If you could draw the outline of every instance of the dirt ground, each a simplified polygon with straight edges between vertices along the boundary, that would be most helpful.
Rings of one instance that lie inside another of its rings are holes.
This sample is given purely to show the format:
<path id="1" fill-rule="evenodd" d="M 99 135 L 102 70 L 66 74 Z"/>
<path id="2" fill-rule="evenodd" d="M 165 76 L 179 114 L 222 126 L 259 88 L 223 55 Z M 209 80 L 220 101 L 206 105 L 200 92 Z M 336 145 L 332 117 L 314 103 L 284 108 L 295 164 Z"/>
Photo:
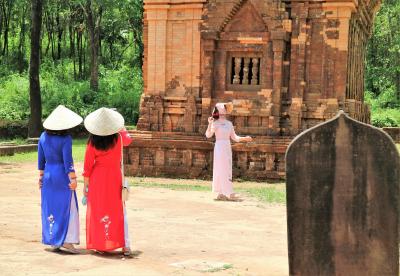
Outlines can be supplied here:
<path id="1" fill-rule="evenodd" d="M 159 188 L 147 188 L 137 187 L 132 190 L 131 200 L 127 202 L 130 235 L 135 258 L 123 259 L 120 253 L 110 253 L 102 255 L 85 250 L 85 207 L 80 204 L 81 238 L 81 255 L 72 255 L 52 252 L 41 243 L 40 206 L 40 193 L 36 184 L 37 174 L 35 163 L 23 164 L 0 164 L 0 275 L 47 275 L 56 273 L 60 275 L 200 275 L 288 275 L 285 206 L 260 203 L 256 199 L 245 197 L 243 202 L 214 202 L 212 192 L 186 191 L 177 191 Z M 189 267 L 183 268 L 175 267 L 170 264 L 187 261 L 194 263 L 211 262 L 222 262 L 228 264 L 227 269 L 211 272 L 200 272 Z M 77 195 L 81 200 L 81 183 Z M 78 164 L 78 173 L 81 174 L 81 164 Z"/>

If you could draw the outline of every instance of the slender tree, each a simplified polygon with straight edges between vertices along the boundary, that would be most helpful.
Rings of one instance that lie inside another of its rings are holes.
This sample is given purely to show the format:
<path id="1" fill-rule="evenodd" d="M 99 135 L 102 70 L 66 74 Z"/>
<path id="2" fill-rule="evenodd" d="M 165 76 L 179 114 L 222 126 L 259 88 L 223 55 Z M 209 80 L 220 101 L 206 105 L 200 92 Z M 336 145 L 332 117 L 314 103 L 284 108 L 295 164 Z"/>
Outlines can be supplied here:
<path id="1" fill-rule="evenodd" d="M 24 51 L 25 53 L 25 45 L 26 25 L 26 17 L 27 9 L 26 5 L 22 5 L 20 10 L 21 14 L 20 30 L 19 39 L 18 52 L 17 56 L 18 60 L 18 70 L 20 74 L 22 74 L 25 68 Z"/>
<path id="2" fill-rule="evenodd" d="M 100 43 L 100 29 L 103 11 L 103 5 L 97 5 L 97 9 L 95 9 L 92 0 L 87 0 L 85 5 L 82 7 L 85 13 L 86 20 L 89 39 L 90 57 L 90 85 L 91 89 L 97 91 L 99 87 L 99 64 L 98 60 Z"/>
<path id="3" fill-rule="evenodd" d="M 28 131 L 28 137 L 37 137 L 40 135 L 41 127 L 41 118 L 42 114 L 41 97 L 39 76 L 40 62 L 40 40 L 41 36 L 42 14 L 42 0 L 31 0 L 31 47 L 30 66 L 29 70 L 30 94 L 30 117 Z"/>
<path id="4" fill-rule="evenodd" d="M 2 8 L 4 21 L 3 20 L 4 34 L 4 40 L 2 54 L 4 56 L 8 54 L 9 40 L 9 36 L 11 20 L 14 5 L 14 1 L 8 0 L 5 0 L 1 1 Z"/>

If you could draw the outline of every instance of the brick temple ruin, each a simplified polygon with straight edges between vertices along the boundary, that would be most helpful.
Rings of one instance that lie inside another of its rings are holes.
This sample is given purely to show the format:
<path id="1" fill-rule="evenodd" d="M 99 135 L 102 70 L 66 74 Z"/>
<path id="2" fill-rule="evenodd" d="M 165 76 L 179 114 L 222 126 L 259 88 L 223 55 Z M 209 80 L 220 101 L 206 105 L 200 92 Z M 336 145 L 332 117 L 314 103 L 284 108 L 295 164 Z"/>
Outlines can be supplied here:
<path id="1" fill-rule="evenodd" d="M 252 135 L 254 142 L 250 144 L 233 144 L 233 171 L 235 176 L 255 179 L 282 178 L 285 174 L 284 154 L 288 144 L 298 133 L 331 117 L 341 109 L 357 120 L 369 123 L 370 113 L 364 101 L 364 60 L 367 41 L 371 33 L 374 15 L 379 7 L 380 0 L 210 0 L 144 0 L 144 63 L 143 67 L 144 91 L 141 101 L 137 131 L 131 132 L 136 142 L 128 149 L 126 170 L 128 174 L 149 176 L 166 175 L 185 178 L 194 177 L 206 177 L 212 175 L 212 161 L 213 141 L 205 139 L 208 118 L 216 102 L 233 102 L 235 108 L 230 116 L 239 135 Z"/>

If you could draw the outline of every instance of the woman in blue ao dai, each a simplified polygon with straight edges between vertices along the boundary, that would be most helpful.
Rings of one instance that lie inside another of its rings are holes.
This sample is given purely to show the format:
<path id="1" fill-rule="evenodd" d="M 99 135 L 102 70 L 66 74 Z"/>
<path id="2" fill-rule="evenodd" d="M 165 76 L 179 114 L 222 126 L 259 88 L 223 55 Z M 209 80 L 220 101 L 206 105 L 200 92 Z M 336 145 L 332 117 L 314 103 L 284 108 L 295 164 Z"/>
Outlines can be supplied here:
<path id="1" fill-rule="evenodd" d="M 72 155 L 72 137 L 68 135 L 66 130 L 74 127 L 81 123 L 83 119 L 78 115 L 65 107 L 60 105 L 53 111 L 43 124 L 45 131 L 41 135 L 38 144 L 38 167 L 40 175 L 39 180 L 39 186 L 41 190 L 42 239 L 43 244 L 49 245 L 57 249 L 61 247 L 71 253 L 78 253 L 73 244 L 79 244 L 79 220 L 77 199 L 75 191 L 77 184 Z"/>

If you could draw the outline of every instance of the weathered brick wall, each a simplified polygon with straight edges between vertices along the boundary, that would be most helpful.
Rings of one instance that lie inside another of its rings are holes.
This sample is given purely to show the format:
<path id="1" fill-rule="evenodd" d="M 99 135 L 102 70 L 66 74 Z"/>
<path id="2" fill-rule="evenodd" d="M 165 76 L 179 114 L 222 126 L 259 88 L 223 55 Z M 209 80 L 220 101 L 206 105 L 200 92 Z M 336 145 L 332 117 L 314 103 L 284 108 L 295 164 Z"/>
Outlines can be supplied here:
<path id="1" fill-rule="evenodd" d="M 199 26 L 205 0 L 163 1 L 145 1 L 144 26 L 144 58 L 143 62 L 144 90 L 140 107 L 140 117 L 138 123 L 138 130 L 165 131 L 180 131 L 195 132 L 197 128 L 196 123 L 200 118 L 197 114 L 197 106 L 200 98 L 200 37 Z"/>
<path id="2" fill-rule="evenodd" d="M 129 148 L 128 171 L 132 174 L 157 175 L 163 174 L 196 177 L 211 174 L 212 160 L 212 143 L 203 137 L 212 109 L 217 102 L 233 101 L 234 110 L 230 116 L 238 134 L 255 136 L 252 146 L 233 145 L 233 167 L 237 175 L 253 178 L 275 178 L 284 176 L 284 148 L 296 134 L 334 116 L 342 108 L 352 117 L 364 122 L 369 122 L 370 111 L 363 101 L 363 82 L 365 47 L 371 29 L 373 16 L 379 5 L 378 0 L 312 0 L 308 1 L 296 0 L 145 0 L 144 29 L 144 63 L 143 67 L 144 91 L 141 101 L 138 131 L 133 133 L 137 142 Z"/>
<path id="3" fill-rule="evenodd" d="M 281 131 L 280 123 L 282 99 L 287 92 L 289 79 L 288 68 L 288 55 L 286 55 L 288 47 L 290 26 L 287 13 L 281 1 L 268 1 L 258 0 L 248 1 L 240 0 L 235 2 L 229 1 L 209 1 L 205 7 L 201 31 L 202 45 L 202 60 L 206 61 L 202 64 L 202 96 L 209 100 L 202 106 L 207 110 L 203 113 L 201 130 L 206 127 L 206 118 L 217 101 L 234 101 L 234 111 L 231 115 L 238 133 L 257 135 L 279 135 Z M 229 82 L 232 78 L 232 64 L 234 57 L 240 57 L 247 60 L 255 58 L 259 60 L 260 66 L 259 70 L 260 76 L 258 85 L 233 85 Z"/>
<path id="4" fill-rule="evenodd" d="M 292 128 L 290 133 L 295 134 L 318 123 L 332 117 L 339 109 L 343 109 L 352 117 L 364 122 L 370 122 L 370 113 L 368 107 L 363 103 L 364 59 L 366 43 L 369 33 L 365 30 L 371 28 L 372 22 L 360 21 L 365 12 L 365 1 L 359 1 L 359 5 L 352 1 L 344 1 L 340 2 L 328 1 L 324 3 L 317 1 L 306 2 L 285 0 L 290 9 L 290 17 L 292 21 L 291 65 L 289 96 L 291 103 L 288 112 L 291 118 Z"/>

